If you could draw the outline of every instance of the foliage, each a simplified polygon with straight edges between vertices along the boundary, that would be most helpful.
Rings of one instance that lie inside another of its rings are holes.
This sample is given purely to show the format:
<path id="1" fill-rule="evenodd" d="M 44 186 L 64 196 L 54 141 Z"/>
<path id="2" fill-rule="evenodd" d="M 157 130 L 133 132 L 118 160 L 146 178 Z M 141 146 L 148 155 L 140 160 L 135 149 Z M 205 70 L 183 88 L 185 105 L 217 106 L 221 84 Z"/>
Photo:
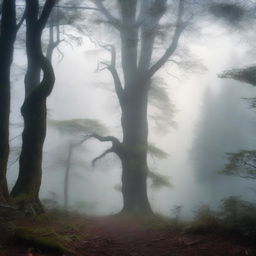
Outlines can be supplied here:
<path id="1" fill-rule="evenodd" d="M 149 171 L 148 174 L 148 179 L 150 179 L 152 183 L 151 182 L 151 187 L 154 189 L 159 189 L 164 187 L 168 187 L 169 188 L 173 187 L 173 186 L 169 180 L 171 178 L 168 176 L 159 174 L 155 172 L 151 171 Z M 113 189 L 117 191 L 118 192 L 122 192 L 122 186 L 121 184 L 117 184 L 113 186 Z"/>
<path id="2" fill-rule="evenodd" d="M 232 196 L 221 201 L 219 211 L 212 211 L 207 205 L 200 207 L 196 214 L 196 215 L 188 230 L 195 232 L 207 232 L 211 231 L 220 232 L 231 233 L 235 233 L 243 237 L 251 239 L 256 239 L 256 204 L 254 203 L 243 200 L 237 197 Z"/>
<path id="3" fill-rule="evenodd" d="M 237 175 L 243 178 L 256 179 L 256 151 L 252 150 L 242 150 L 235 153 L 226 153 L 229 161 L 222 172 L 223 174 L 232 175 Z M 226 71 L 219 75 L 220 78 L 227 78 L 236 80 L 250 84 L 256 87 L 256 66 L 251 66 L 245 68 Z M 249 102 L 250 108 L 255 108 L 256 98 L 252 97 L 253 98 L 243 98 Z"/>
<path id="4" fill-rule="evenodd" d="M 148 173 L 148 178 L 150 178 L 152 182 L 152 188 L 157 189 L 164 187 L 170 187 L 168 188 L 172 187 L 172 185 L 169 180 L 169 176 L 163 175 L 150 171 Z"/>
<path id="5" fill-rule="evenodd" d="M 228 153 L 226 154 L 228 158 L 228 162 L 225 167 L 223 171 L 220 172 L 227 175 L 236 175 L 243 178 L 256 179 L 256 151 L 242 150 L 240 152 L 234 153 Z"/>
<path id="6" fill-rule="evenodd" d="M 247 236 L 255 239 L 256 237 L 256 204 L 246 201 L 242 200 L 237 197 L 230 197 L 222 201 L 221 209 L 220 214 L 222 222 L 226 229 L 231 230 L 240 234 L 244 236 Z"/>
<path id="7" fill-rule="evenodd" d="M 156 146 L 154 144 L 150 143 L 148 145 L 148 154 L 152 156 L 152 157 L 156 157 L 158 159 L 164 159 L 168 158 L 169 154 L 168 156 L 168 153 L 167 153 Z"/>
<path id="8" fill-rule="evenodd" d="M 248 98 L 247 97 L 245 98 L 241 98 L 246 101 L 249 106 L 249 109 L 255 109 L 256 107 L 256 97 L 252 97 Z"/>
<path id="9" fill-rule="evenodd" d="M 155 123 L 158 131 L 166 133 L 170 127 L 176 127 L 176 124 L 173 118 L 176 111 L 175 109 L 175 105 L 171 102 L 167 89 L 166 90 L 164 80 L 158 77 L 154 77 L 152 80 L 152 85 L 149 90 L 149 104 L 153 107 L 155 111 L 150 115 L 151 118 Z"/>
<path id="10" fill-rule="evenodd" d="M 49 125 L 59 130 L 60 132 L 68 134 L 84 134 L 93 133 L 102 134 L 106 133 L 107 129 L 100 121 L 93 119 L 72 119 L 70 120 L 48 120 Z"/>
<path id="11" fill-rule="evenodd" d="M 187 231 L 198 232 L 206 232 L 213 231 L 217 229 L 218 229 L 219 224 L 220 221 L 217 216 L 216 212 L 212 211 L 209 206 L 205 205 L 203 205 L 199 207 L 199 208 L 196 212 L 194 219 L 191 224 L 187 229 Z"/>
<path id="12" fill-rule="evenodd" d="M 54 230 L 49 228 L 27 227 L 18 227 L 15 231 L 15 236 L 20 242 L 28 244 L 33 247 L 43 249 L 48 251 L 52 251 L 56 252 L 63 253 L 69 252 L 65 244 L 70 241 L 68 237 L 61 236 L 57 234 Z"/>
<path id="13" fill-rule="evenodd" d="M 254 66 L 251 66 L 239 69 L 234 69 L 226 71 L 219 75 L 220 78 L 225 78 L 237 80 L 243 82 L 248 83 L 254 86 L 256 86 L 256 66 L 252 65 Z"/>

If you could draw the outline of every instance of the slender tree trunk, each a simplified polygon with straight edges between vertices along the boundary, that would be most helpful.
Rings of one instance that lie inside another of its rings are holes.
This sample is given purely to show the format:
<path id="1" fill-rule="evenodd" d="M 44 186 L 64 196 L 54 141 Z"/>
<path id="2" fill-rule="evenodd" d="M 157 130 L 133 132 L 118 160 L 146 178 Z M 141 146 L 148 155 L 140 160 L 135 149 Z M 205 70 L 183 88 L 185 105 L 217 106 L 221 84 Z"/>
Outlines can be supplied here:
<path id="1" fill-rule="evenodd" d="M 152 215 L 152 210 L 150 206 L 147 194 L 147 179 L 148 169 L 147 160 L 148 132 L 147 109 L 147 98 L 148 92 L 147 86 L 144 87 L 140 86 L 132 86 L 129 92 L 126 91 L 124 104 L 122 106 L 122 114 L 123 144 L 124 154 L 121 158 L 122 166 L 122 189 L 124 205 L 122 211 L 126 213 L 139 215 L 143 214 Z"/>
<path id="2" fill-rule="evenodd" d="M 9 199 L 8 190 L 6 176 L 7 167 L 9 152 L 9 125 L 10 103 L 10 71 L 13 57 L 14 45 L 16 34 L 17 29 L 16 25 L 15 0 L 5 0 L 2 4 L 3 11 L 2 16 L 0 32 L 0 97 L 0 201 L 5 201 Z"/>
<path id="3" fill-rule="evenodd" d="M 28 64 L 27 73 L 25 79 L 25 99 L 21 111 L 24 121 L 24 128 L 22 136 L 23 143 L 19 164 L 20 162 L 19 176 L 11 194 L 16 200 L 20 207 L 29 213 L 36 214 L 43 212 L 43 208 L 39 199 L 39 192 L 41 184 L 42 172 L 42 162 L 43 146 L 46 134 L 46 119 L 47 113 L 46 102 L 47 98 L 50 94 L 54 84 L 54 74 L 51 63 L 43 56 L 41 44 L 41 38 L 42 32 L 50 13 L 54 5 L 54 1 L 47 1 L 40 19 L 38 21 L 39 5 L 38 0 L 34 0 L 27 3 L 26 25 L 27 23 L 26 42 Z M 40 74 L 42 68 L 44 74 L 42 82 L 40 82 Z M 41 22 L 43 18 L 45 22 Z"/>
<path id="4" fill-rule="evenodd" d="M 69 200 L 68 202 L 69 190 L 69 181 L 70 175 L 71 163 L 72 151 L 73 147 L 72 144 L 70 144 L 68 150 L 68 154 L 66 162 L 66 168 L 64 180 L 64 207 L 67 211 L 68 207 L 68 206 Z"/>

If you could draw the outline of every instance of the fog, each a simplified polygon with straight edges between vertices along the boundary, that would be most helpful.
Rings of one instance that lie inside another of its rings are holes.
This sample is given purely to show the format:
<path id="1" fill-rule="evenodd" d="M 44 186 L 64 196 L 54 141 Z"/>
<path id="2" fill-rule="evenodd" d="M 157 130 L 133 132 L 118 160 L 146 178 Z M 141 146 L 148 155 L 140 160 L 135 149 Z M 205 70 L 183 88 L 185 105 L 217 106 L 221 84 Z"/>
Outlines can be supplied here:
<path id="1" fill-rule="evenodd" d="M 244 199 L 254 201 L 256 193 L 249 189 L 255 187 L 255 182 L 237 177 L 226 176 L 220 173 L 226 162 L 225 153 L 246 149 L 254 149 L 256 145 L 254 130 L 256 122 L 254 110 L 249 109 L 248 104 L 242 98 L 254 96 L 255 89 L 248 85 L 232 80 L 221 79 L 217 76 L 225 70 L 254 64 L 255 54 L 253 47 L 245 37 L 241 37 L 238 30 L 233 30 L 221 22 L 202 21 L 200 36 L 194 35 L 182 39 L 180 45 L 188 48 L 199 67 L 192 65 L 184 69 L 169 63 L 156 75 L 164 80 L 164 84 L 175 110 L 173 118 L 177 126 L 170 127 L 164 132 L 159 129 L 154 121 L 149 118 L 149 140 L 169 155 L 167 159 L 158 159 L 149 156 L 149 164 L 157 173 L 168 176 L 172 187 L 152 188 L 150 180 L 148 189 L 150 202 L 154 211 L 172 217 L 175 206 L 182 206 L 182 217 L 191 218 L 199 206 L 205 204 L 217 208 L 221 200 L 232 195 L 240 196 Z M 62 44 L 60 48 L 65 57 L 61 60 L 59 52 L 54 53 L 53 63 L 56 74 L 56 83 L 53 91 L 48 100 L 48 109 L 49 119 L 59 120 L 82 119 L 96 119 L 106 126 L 110 134 L 121 138 L 120 111 L 113 89 L 112 78 L 107 71 L 97 72 L 98 63 L 110 56 L 84 35 L 80 35 L 83 43 L 79 45 Z M 116 188 L 121 182 L 121 165 L 117 157 L 111 154 L 98 161 L 93 168 L 90 161 L 108 148 L 109 142 L 100 143 L 94 140 L 89 140 L 75 150 L 72 159 L 77 165 L 72 166 L 70 181 L 70 208 L 79 210 L 88 214 L 105 215 L 118 212 L 122 207 L 122 195 Z M 68 151 L 68 142 L 76 137 L 64 134 L 49 126 L 44 147 L 43 177 L 40 197 L 43 199 L 50 198 L 57 201 L 59 205 L 63 206 L 64 161 Z M 15 55 L 13 71 L 11 127 L 12 148 L 21 146 L 22 119 L 19 110 L 24 98 L 23 82 L 24 78 L 23 70 L 26 64 L 24 51 L 17 49 Z M 12 187 L 17 177 L 18 167 L 16 160 L 17 154 L 13 153 L 10 159 L 8 175 L 9 186 Z M 149 108 L 149 116 L 154 112 L 153 108 Z"/>

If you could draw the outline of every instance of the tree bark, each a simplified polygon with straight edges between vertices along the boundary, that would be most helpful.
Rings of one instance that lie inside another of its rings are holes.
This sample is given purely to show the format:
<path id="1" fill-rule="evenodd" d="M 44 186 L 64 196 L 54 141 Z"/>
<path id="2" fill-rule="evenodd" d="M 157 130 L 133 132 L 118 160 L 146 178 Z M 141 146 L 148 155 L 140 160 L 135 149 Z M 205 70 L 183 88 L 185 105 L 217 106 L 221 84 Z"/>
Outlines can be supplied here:
<path id="1" fill-rule="evenodd" d="M 147 182 L 148 168 L 147 161 L 148 139 L 148 123 L 147 118 L 148 96 L 148 92 L 151 86 L 150 81 L 154 75 L 168 60 L 173 54 L 177 48 L 180 36 L 188 23 L 183 21 L 184 4 L 184 0 L 177 1 L 177 18 L 172 40 L 169 46 L 161 57 L 153 64 L 152 59 L 154 51 L 154 47 L 160 22 L 167 8 L 167 0 L 155 1 L 140 0 L 141 7 L 139 13 L 137 9 L 139 1 L 135 0 L 118 0 L 120 11 L 120 19 L 115 18 L 104 5 L 103 1 L 99 0 L 95 0 L 97 6 L 110 24 L 120 32 L 121 50 L 121 57 L 123 76 L 123 85 L 116 69 L 116 55 L 115 50 L 112 45 L 111 49 L 105 48 L 110 51 L 112 56 L 110 64 L 106 65 L 113 77 L 116 93 L 120 104 L 122 115 L 121 120 L 123 135 L 123 140 L 118 147 L 114 147 L 116 143 L 111 139 L 106 141 L 112 141 L 113 147 L 107 152 L 114 152 L 120 157 L 122 165 L 122 180 L 123 208 L 122 213 L 134 214 L 139 215 L 152 214 L 152 210 L 150 206 L 147 194 Z"/>
<path id="2" fill-rule="evenodd" d="M 138 85 L 131 87 L 130 91 L 126 91 L 124 97 L 124 101 L 122 105 L 122 119 L 121 119 L 123 134 L 123 143 L 122 141 L 123 154 L 121 154 L 122 170 L 122 186 L 123 202 L 124 204 L 122 212 L 130 214 L 141 215 L 149 215 L 153 214 L 147 195 L 147 179 L 148 171 L 147 158 L 148 136 L 148 123 L 147 116 L 148 94 L 148 87 L 145 81 L 144 86 Z"/>
<path id="3" fill-rule="evenodd" d="M 1 55 L 0 64 L 0 201 L 7 201 L 9 197 L 6 177 L 7 167 L 9 152 L 9 125 L 10 103 L 10 71 L 13 58 L 14 44 L 17 30 L 16 23 L 15 0 L 5 0 L 2 4 L 2 15 L 0 33 L 0 57 Z"/>
<path id="4" fill-rule="evenodd" d="M 38 0 L 30 0 L 27 4 L 26 22 L 27 26 L 26 39 L 26 44 L 28 63 L 27 73 L 25 79 L 25 99 L 21 111 L 24 121 L 24 128 L 22 136 L 22 149 L 19 162 L 20 164 L 19 175 L 16 183 L 11 193 L 12 197 L 14 197 L 21 208 L 33 214 L 37 214 L 44 211 L 39 199 L 39 193 L 42 175 L 42 162 L 43 146 L 46 134 L 46 118 L 47 114 L 46 101 L 52 90 L 55 79 L 51 63 L 43 56 L 41 42 L 41 35 L 54 4 L 55 1 L 46 1 L 40 18 L 38 20 L 39 8 Z M 43 71 L 43 79 L 40 83 L 40 76 L 41 68 Z"/>

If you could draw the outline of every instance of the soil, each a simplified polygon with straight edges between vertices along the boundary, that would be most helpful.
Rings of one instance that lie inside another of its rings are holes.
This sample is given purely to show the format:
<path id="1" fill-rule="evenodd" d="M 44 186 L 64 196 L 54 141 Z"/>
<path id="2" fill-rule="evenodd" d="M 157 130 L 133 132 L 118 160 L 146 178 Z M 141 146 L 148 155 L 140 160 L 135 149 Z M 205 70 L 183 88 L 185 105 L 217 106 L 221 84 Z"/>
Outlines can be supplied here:
<path id="1" fill-rule="evenodd" d="M 11 237 L 5 240 L 3 233 L 0 234 L 2 238 L 0 241 L 0 256 L 53 256 L 58 255 L 67 256 L 71 255 L 84 256 L 256 256 L 256 246 L 248 243 L 232 234 L 226 235 L 212 232 L 204 234 L 186 233 L 180 229 L 171 225 L 164 224 L 161 222 L 136 220 L 131 218 L 114 216 L 110 217 L 94 217 L 90 218 L 77 215 L 73 216 L 58 216 L 47 218 L 42 220 L 24 219 L 15 222 L 16 225 L 30 227 L 46 226 L 52 228 L 59 234 L 69 236 L 69 241 L 66 245 L 69 249 L 70 253 L 52 253 L 40 248 L 37 248 L 30 244 L 24 244 Z"/>

